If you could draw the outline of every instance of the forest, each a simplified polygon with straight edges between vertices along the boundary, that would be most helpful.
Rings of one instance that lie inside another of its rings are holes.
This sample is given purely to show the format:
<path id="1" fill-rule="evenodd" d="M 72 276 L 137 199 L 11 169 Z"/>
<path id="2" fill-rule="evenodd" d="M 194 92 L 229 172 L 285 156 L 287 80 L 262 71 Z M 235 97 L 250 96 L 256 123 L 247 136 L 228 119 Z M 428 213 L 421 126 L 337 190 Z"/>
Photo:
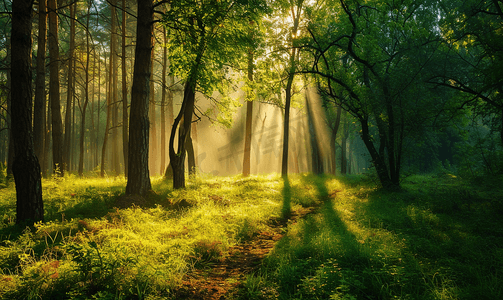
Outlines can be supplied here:
<path id="1" fill-rule="evenodd" d="M 0 3 L 0 299 L 503 299 L 503 0 L 5 0 Z"/>

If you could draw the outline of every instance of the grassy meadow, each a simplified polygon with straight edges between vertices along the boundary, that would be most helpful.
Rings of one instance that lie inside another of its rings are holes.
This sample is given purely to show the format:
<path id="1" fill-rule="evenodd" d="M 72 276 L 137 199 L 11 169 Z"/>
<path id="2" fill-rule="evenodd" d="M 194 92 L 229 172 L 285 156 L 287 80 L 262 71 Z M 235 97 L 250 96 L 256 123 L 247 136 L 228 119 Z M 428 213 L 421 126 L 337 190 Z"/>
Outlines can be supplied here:
<path id="1" fill-rule="evenodd" d="M 375 181 L 366 176 L 335 177 L 291 174 L 287 180 L 275 174 L 249 177 L 213 177 L 203 175 L 189 181 L 186 190 L 172 190 L 171 184 L 160 178 L 152 178 L 154 193 L 147 199 L 128 199 L 123 196 L 126 182 L 124 178 L 80 178 L 70 175 L 43 180 L 46 222 L 29 227 L 15 226 L 15 190 L 12 182 L 0 184 L 0 299 L 175 299 L 176 291 L 184 279 L 196 268 L 211 268 L 213 261 L 229 256 L 229 247 L 252 240 L 257 233 L 269 230 L 272 220 L 283 220 L 283 236 L 255 272 L 227 280 L 242 281 L 233 291 L 229 291 L 229 299 L 503 299 L 503 192 L 501 188 L 502 177 L 465 180 L 449 174 L 415 175 L 404 179 L 402 192 L 387 192 L 377 189 Z M 299 209 L 313 207 L 315 211 L 300 219 L 288 219 Z"/>

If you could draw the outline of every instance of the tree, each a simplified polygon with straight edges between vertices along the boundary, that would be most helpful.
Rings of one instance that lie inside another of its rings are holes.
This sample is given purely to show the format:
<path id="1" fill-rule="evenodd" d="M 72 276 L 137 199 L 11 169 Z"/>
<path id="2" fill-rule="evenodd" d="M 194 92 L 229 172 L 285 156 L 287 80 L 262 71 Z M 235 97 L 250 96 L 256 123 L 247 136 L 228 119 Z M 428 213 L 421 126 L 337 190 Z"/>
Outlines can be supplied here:
<path id="1" fill-rule="evenodd" d="M 89 75 L 90 51 L 90 35 L 89 31 L 90 15 L 91 2 L 88 3 L 86 26 L 86 58 L 84 70 L 85 76 L 85 85 L 84 90 L 85 96 L 84 102 L 81 108 L 81 119 L 80 138 L 79 145 L 80 151 L 79 160 L 78 173 L 82 178 L 84 171 L 84 145 L 85 137 L 86 111 L 89 101 Z"/>
<path id="2" fill-rule="evenodd" d="M 251 152 L 252 130 L 253 103 L 253 99 L 249 99 L 251 95 L 247 95 L 246 109 L 245 134 L 244 154 L 243 159 L 243 171 L 242 173 L 245 177 L 250 175 L 251 164 L 250 160 Z M 248 64 L 247 73 L 249 81 L 253 81 L 253 71 L 254 67 L 253 62 L 253 49 L 249 49 L 248 54 Z M 248 93 L 253 94 L 251 91 Z"/>
<path id="3" fill-rule="evenodd" d="M 489 0 L 479 1 L 470 0 L 466 1 L 442 1 L 442 31 L 447 48 L 445 60 L 441 70 L 430 82 L 451 88 L 471 96 L 460 102 L 459 107 L 471 107 L 475 113 L 491 119 L 492 129 L 500 133 L 500 140 L 503 146 L 503 36 L 501 32 L 501 24 L 503 20 L 503 2 L 499 0 Z"/>
<path id="4" fill-rule="evenodd" d="M 436 97 L 431 97 L 431 92 L 425 82 L 438 60 L 437 51 L 440 44 L 439 32 L 433 28 L 438 23 L 435 2 L 418 3 L 407 0 L 398 2 L 369 1 L 365 5 L 339 0 L 340 6 L 327 6 L 327 10 L 310 11 L 312 21 L 309 27 L 311 44 L 305 46 L 305 50 L 312 54 L 311 66 L 305 72 L 317 75 L 320 92 L 326 101 L 331 101 L 345 110 L 357 119 L 361 127 L 360 134 L 369 152 L 383 188 L 394 189 L 399 188 L 401 164 L 406 136 L 421 126 L 420 107 L 435 106 Z M 329 16 L 340 16 L 336 19 Z"/>
<path id="5" fill-rule="evenodd" d="M 151 189 L 151 184 L 149 176 L 148 160 L 149 148 L 149 120 L 148 116 L 149 108 L 149 88 L 151 59 L 153 27 L 153 17 L 154 9 L 153 0 L 138 0 L 137 36 L 135 52 L 135 56 L 131 102 L 131 106 L 129 136 L 133 143 L 129 143 L 129 167 L 126 194 L 136 194 L 145 196 Z"/>
<path id="6" fill-rule="evenodd" d="M 165 14 L 164 21 L 171 39 L 168 45 L 172 73 L 185 81 L 183 100 L 180 110 L 174 121 L 170 136 L 169 147 L 170 162 L 173 172 L 173 185 L 174 189 L 185 187 L 184 165 L 187 145 L 191 130 L 192 117 L 194 112 L 196 90 L 215 100 L 215 104 L 221 108 L 228 105 L 229 101 L 219 101 L 211 97 L 212 93 L 229 82 L 228 65 L 233 63 L 241 53 L 245 52 L 243 39 L 248 33 L 247 28 L 242 24 L 248 24 L 250 16 L 254 15 L 259 8 L 260 1 L 249 2 L 245 1 L 202 1 L 186 0 L 171 3 L 170 10 Z M 177 150 L 173 147 L 177 138 Z"/>
<path id="7" fill-rule="evenodd" d="M 50 75 L 49 94 L 51 105 L 51 119 L 53 154 L 53 163 L 55 172 L 59 171 L 60 176 L 64 176 L 63 159 L 62 128 L 62 123 L 60 105 L 59 76 L 59 57 L 58 34 L 58 20 L 56 0 L 48 0 L 49 26 L 49 34 L 48 38 L 49 44 L 49 48 L 50 64 L 49 62 Z"/>
<path id="8" fill-rule="evenodd" d="M 15 157 L 13 165 L 13 171 L 16 187 L 17 202 L 16 207 L 16 222 L 21 223 L 25 221 L 34 222 L 44 220 L 44 212 L 42 196 L 41 173 L 38 160 L 34 153 L 32 123 L 32 90 L 31 83 L 32 79 L 31 62 L 31 28 L 32 0 L 14 0 L 12 10 L 12 30 L 11 39 L 12 51 L 11 55 L 12 99 L 12 135 L 15 147 Z"/>
<path id="9" fill-rule="evenodd" d="M 47 13 L 46 4 L 47 0 L 40 0 L 38 7 L 39 18 L 38 23 L 38 42 L 36 66 L 36 76 L 33 125 L 34 139 L 34 151 L 41 165 L 44 165 L 43 161 L 45 160 L 44 148 L 45 126 L 46 105 L 45 86 L 46 43 L 47 27 Z"/>
<path id="10" fill-rule="evenodd" d="M 69 40 L 68 65 L 67 88 L 66 110 L 65 115 L 65 129 L 63 149 L 63 164 L 62 168 L 66 171 L 71 170 L 72 137 L 72 101 L 74 100 L 75 88 L 74 72 L 75 74 L 74 65 L 75 35 L 75 7 L 76 3 L 71 3 L 69 9 L 70 7 L 70 33 Z"/>
<path id="11" fill-rule="evenodd" d="M 295 39 L 297 38 L 301 16 L 303 8 L 303 0 L 290 0 L 289 6 L 292 23 L 291 34 L 289 38 L 289 63 L 287 69 L 287 81 L 285 89 L 285 112 L 283 134 L 283 143 L 282 166 L 282 176 L 287 176 L 288 172 L 288 155 L 289 133 L 290 105 L 291 107 L 293 81 L 296 71 L 298 56 L 298 49 L 295 44 Z"/>
<path id="12" fill-rule="evenodd" d="M 123 148 L 124 158 L 125 176 L 128 177 L 128 145 L 129 141 L 128 130 L 128 112 L 127 89 L 127 83 L 126 60 L 126 5 L 125 0 L 122 0 L 122 53 L 121 57 L 122 63 L 122 105 L 123 103 L 122 112 L 122 119 L 123 125 L 122 132 Z"/>

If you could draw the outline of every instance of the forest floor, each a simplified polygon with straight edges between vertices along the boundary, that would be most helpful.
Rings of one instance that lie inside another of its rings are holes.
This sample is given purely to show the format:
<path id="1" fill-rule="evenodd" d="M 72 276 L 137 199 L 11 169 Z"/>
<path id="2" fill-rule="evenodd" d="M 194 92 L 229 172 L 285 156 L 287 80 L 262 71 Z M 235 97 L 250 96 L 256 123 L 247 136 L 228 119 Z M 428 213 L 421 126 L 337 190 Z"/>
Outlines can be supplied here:
<path id="1" fill-rule="evenodd" d="M 239 288 L 243 283 L 246 276 L 258 270 L 264 258 L 274 247 L 277 242 L 284 236 L 288 223 L 294 223 L 308 215 L 316 211 L 316 207 L 312 207 L 300 207 L 293 211 L 288 219 L 276 217 L 270 219 L 267 223 L 267 227 L 262 231 L 256 233 L 248 240 L 243 243 L 232 246 L 228 249 L 229 255 L 222 257 L 218 260 L 201 266 L 186 274 L 183 280 L 182 286 L 174 292 L 175 299 L 206 299 L 210 300 L 235 299 L 239 297 Z"/>
<path id="2" fill-rule="evenodd" d="M 0 188 L 0 299 L 229 299 L 503 299 L 503 204 L 502 175 L 465 179 L 449 173 L 408 176 L 402 183 L 402 190 L 391 192 L 380 190 L 372 176 L 317 176 L 310 174 L 296 174 L 283 178 L 276 174 L 241 177 L 193 177 L 185 189 L 173 190 L 169 181 L 159 178 L 153 180 L 154 193 L 145 198 L 124 196 L 125 179 L 120 177 L 100 178 L 55 177 L 43 180 L 45 222 L 26 227 L 15 224 L 16 194 L 12 181 Z"/>

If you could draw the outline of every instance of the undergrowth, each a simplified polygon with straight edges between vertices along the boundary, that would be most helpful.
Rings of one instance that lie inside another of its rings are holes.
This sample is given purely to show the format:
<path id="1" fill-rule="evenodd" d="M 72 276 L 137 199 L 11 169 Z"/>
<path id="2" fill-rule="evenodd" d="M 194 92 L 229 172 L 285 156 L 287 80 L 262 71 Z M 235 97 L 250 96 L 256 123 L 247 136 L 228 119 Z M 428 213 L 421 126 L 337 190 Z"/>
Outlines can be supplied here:
<path id="1" fill-rule="evenodd" d="M 503 192 L 496 185 L 486 184 L 482 185 L 447 174 L 440 176 L 417 175 L 408 177 L 402 184 L 402 192 L 387 192 L 376 189 L 373 183 L 362 177 L 350 176 L 336 179 L 329 177 L 305 177 L 304 184 L 317 191 L 316 197 L 323 202 L 317 214 L 310 215 L 298 223 L 289 225 L 285 236 L 266 259 L 260 271 L 243 283 L 244 293 L 251 291 L 249 299 L 503 299 L 503 219 Z M 278 293 L 273 297 L 267 295 L 272 286 Z M 342 187 L 332 187 L 337 181 Z"/>
<path id="2" fill-rule="evenodd" d="M 15 225 L 15 194 L 13 184 L 1 188 L 0 199 L 0 299 L 172 299 L 184 276 L 194 268 L 208 268 L 228 255 L 231 246 L 251 240 L 257 233 L 265 231 L 271 219 L 283 219 L 286 233 L 255 273 L 246 275 L 238 291 L 233 291 L 232 295 L 247 299 L 503 299 L 503 221 L 500 217 L 503 212 L 503 192 L 498 187 L 501 180 L 464 180 L 451 175 L 412 175 L 403 181 L 401 191 L 391 193 L 377 189 L 373 180 L 359 176 L 338 177 L 305 175 L 290 175 L 288 180 L 273 174 L 247 177 L 205 177 L 191 178 L 185 190 L 172 190 L 171 184 L 160 178 L 152 178 L 155 193 L 144 200 L 124 205 L 125 178 L 78 178 L 72 175 L 43 180 L 46 222 L 28 228 Z M 297 221 L 287 221 L 301 207 L 316 207 L 316 211 Z"/>

